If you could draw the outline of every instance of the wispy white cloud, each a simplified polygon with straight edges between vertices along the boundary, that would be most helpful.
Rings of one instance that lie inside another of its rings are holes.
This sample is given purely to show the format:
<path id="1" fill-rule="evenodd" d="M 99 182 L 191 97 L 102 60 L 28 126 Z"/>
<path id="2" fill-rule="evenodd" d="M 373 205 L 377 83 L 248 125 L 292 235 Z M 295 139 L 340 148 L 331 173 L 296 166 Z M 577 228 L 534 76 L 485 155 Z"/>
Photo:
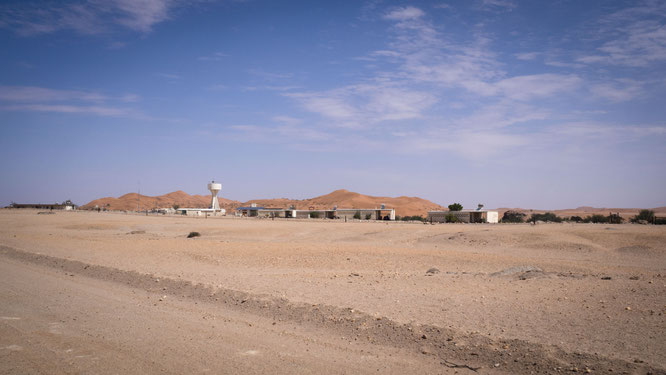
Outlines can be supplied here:
<path id="1" fill-rule="evenodd" d="M 610 81 L 599 83 L 595 83 L 591 84 L 589 89 L 595 96 L 607 99 L 613 102 L 618 102 L 627 101 L 635 98 L 643 93 L 643 83 L 632 79 L 615 79 Z"/>
<path id="2" fill-rule="evenodd" d="M 64 113 L 86 113 L 104 116 L 127 117 L 145 117 L 133 108 L 118 106 L 138 102 L 140 97 L 134 94 L 126 94 L 119 96 L 109 96 L 95 92 L 74 90 L 60 90 L 29 86 L 0 86 L 0 110 L 7 111 L 49 112 Z"/>
<path id="3" fill-rule="evenodd" d="M 666 4 L 662 1 L 640 1 L 636 6 L 623 9 L 602 18 L 598 23 L 598 38 L 604 42 L 596 49 L 595 53 L 580 56 L 576 61 L 588 64 L 598 64 L 619 65 L 633 67 L 645 67 L 654 63 L 663 63 L 666 59 Z"/>
<path id="4" fill-rule="evenodd" d="M 416 19 L 422 17 L 425 13 L 421 9 L 411 6 L 405 7 L 400 7 L 393 10 L 386 14 L 384 18 L 389 20 L 404 21 Z"/>
<path id="5" fill-rule="evenodd" d="M 28 86 L 0 86 L 0 101 L 21 102 L 43 102 L 66 101 L 74 100 L 90 102 L 102 102 L 115 100 L 126 102 L 135 102 L 140 99 L 138 95 L 132 94 L 127 94 L 117 97 L 110 96 L 101 94 L 97 92 L 73 90 L 60 90 L 40 87 Z"/>
<path id="6" fill-rule="evenodd" d="M 259 69 L 248 69 L 247 72 L 252 75 L 259 77 L 266 80 L 281 80 L 288 79 L 293 77 L 293 73 L 283 73 L 271 72 Z"/>
<path id="7" fill-rule="evenodd" d="M 72 105 L 58 104 L 54 105 L 50 104 L 22 104 L 18 105 L 0 105 L 0 110 L 7 111 L 49 112 L 64 113 L 87 113 L 101 116 L 120 117 L 136 117 L 140 114 L 134 110 L 126 108 L 110 107 L 106 106 Z"/>
<path id="8" fill-rule="evenodd" d="M 340 121 L 338 125 L 355 127 L 365 125 L 375 124 L 383 121 L 412 119 L 422 117 L 424 111 L 436 102 L 434 95 L 424 91 L 411 90 L 384 82 L 369 82 L 321 92 L 286 93 L 285 96 L 295 99 L 307 110 L 328 118 Z"/>
<path id="9" fill-rule="evenodd" d="M 169 73 L 158 72 L 153 74 L 160 77 L 165 78 L 172 81 L 179 80 L 183 77 L 177 74 Z"/>
<path id="10" fill-rule="evenodd" d="M 229 56 L 230 55 L 220 52 L 216 52 L 210 55 L 197 57 L 197 60 L 202 61 L 220 61 L 225 58 Z"/>
<path id="11" fill-rule="evenodd" d="M 488 10 L 510 10 L 517 7 L 517 5 L 514 1 L 508 0 L 481 0 L 481 8 Z"/>
<path id="12" fill-rule="evenodd" d="M 517 59 L 527 61 L 534 60 L 542 53 L 538 52 L 522 52 L 524 53 L 519 53 L 515 55 Z"/>
<path id="13" fill-rule="evenodd" d="M 122 28 L 144 33 L 150 32 L 155 25 L 168 19 L 170 10 L 181 2 L 177 0 L 86 0 L 82 1 L 69 1 L 53 3 L 40 3 L 33 1 L 26 1 L 17 6 L 16 4 L 0 7 L 0 26 L 12 29 L 21 36 L 29 36 L 56 32 L 63 30 L 73 30 L 82 34 L 96 34 L 109 32 L 117 28 Z"/>

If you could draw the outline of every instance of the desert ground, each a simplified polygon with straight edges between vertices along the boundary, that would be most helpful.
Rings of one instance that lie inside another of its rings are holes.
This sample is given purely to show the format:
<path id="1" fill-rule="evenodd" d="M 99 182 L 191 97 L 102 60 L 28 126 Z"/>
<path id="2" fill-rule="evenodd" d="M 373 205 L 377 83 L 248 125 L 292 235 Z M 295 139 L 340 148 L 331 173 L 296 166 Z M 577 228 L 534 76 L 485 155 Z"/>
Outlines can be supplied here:
<path id="1" fill-rule="evenodd" d="M 44 215 L 35 210 L 0 210 L 0 373 L 22 374 L 57 373 L 204 373 L 227 374 L 359 373 L 528 374 L 535 373 L 666 374 L 666 226 L 583 224 L 437 224 L 241 218 L 226 217 L 202 218 L 171 216 L 147 216 L 110 212 L 59 212 Z M 200 232 L 201 237 L 186 238 L 191 231 Z"/>

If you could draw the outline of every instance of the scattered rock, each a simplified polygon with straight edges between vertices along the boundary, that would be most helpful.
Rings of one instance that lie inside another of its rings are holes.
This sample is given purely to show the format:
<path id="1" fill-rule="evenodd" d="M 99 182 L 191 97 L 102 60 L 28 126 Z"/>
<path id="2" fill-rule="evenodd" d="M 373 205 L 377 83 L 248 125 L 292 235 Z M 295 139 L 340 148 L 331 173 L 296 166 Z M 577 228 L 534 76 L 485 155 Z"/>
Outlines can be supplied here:
<path id="1" fill-rule="evenodd" d="M 133 235 L 136 234 L 143 234 L 147 233 L 143 230 L 135 230 L 128 233 L 129 234 Z"/>
<path id="2" fill-rule="evenodd" d="M 526 265 L 528 266 L 517 266 L 508 268 L 501 271 L 489 274 L 491 276 L 509 276 L 529 272 L 543 273 L 543 270 L 538 267 L 532 266 Z"/>
<path id="3" fill-rule="evenodd" d="M 353 276 L 356 277 L 361 276 L 357 273 L 352 272 L 349 276 Z"/>
<path id="4" fill-rule="evenodd" d="M 440 273 L 440 270 L 434 267 L 429 269 L 426 272 L 426 276 L 431 276 L 431 275 Z"/>
<path id="5" fill-rule="evenodd" d="M 628 279 L 633 280 L 639 280 L 639 276 L 632 276 Z"/>

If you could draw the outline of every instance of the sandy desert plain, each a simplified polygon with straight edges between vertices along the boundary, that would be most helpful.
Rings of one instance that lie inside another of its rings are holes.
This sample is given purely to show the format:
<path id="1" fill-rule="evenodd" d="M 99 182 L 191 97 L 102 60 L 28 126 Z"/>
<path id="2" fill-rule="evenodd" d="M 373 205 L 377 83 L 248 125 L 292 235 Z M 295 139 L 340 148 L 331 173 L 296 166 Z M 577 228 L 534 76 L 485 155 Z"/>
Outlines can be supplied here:
<path id="1" fill-rule="evenodd" d="M 535 373 L 666 374 L 666 226 L 583 224 L 442 224 L 276 220 L 225 217 L 203 218 L 87 212 L 60 212 L 40 215 L 36 210 L 0 210 L 0 373 L 19 374 L 48 373 L 204 373 L 227 374 L 360 373 L 527 374 Z M 200 238 L 185 238 L 190 231 L 201 232 Z"/>

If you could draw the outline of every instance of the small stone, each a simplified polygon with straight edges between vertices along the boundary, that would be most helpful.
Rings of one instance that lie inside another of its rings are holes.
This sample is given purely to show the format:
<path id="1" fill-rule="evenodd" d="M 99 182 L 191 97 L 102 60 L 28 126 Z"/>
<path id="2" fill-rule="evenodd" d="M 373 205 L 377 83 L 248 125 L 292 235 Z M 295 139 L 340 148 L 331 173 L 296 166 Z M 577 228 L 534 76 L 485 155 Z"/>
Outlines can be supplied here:
<path id="1" fill-rule="evenodd" d="M 440 273 L 440 270 L 436 268 L 432 267 L 434 268 L 431 268 L 426 271 L 426 275 L 431 275 Z"/>
<path id="2" fill-rule="evenodd" d="M 495 363 L 494 366 L 494 367 L 498 367 L 501 365 L 499 363 Z"/>
<path id="3" fill-rule="evenodd" d="M 633 309 L 629 306 L 628 305 L 625 309 L 625 310 L 630 311 Z"/>
<path id="4" fill-rule="evenodd" d="M 421 338 L 423 339 L 427 339 L 427 337 L 424 333 Z"/>

